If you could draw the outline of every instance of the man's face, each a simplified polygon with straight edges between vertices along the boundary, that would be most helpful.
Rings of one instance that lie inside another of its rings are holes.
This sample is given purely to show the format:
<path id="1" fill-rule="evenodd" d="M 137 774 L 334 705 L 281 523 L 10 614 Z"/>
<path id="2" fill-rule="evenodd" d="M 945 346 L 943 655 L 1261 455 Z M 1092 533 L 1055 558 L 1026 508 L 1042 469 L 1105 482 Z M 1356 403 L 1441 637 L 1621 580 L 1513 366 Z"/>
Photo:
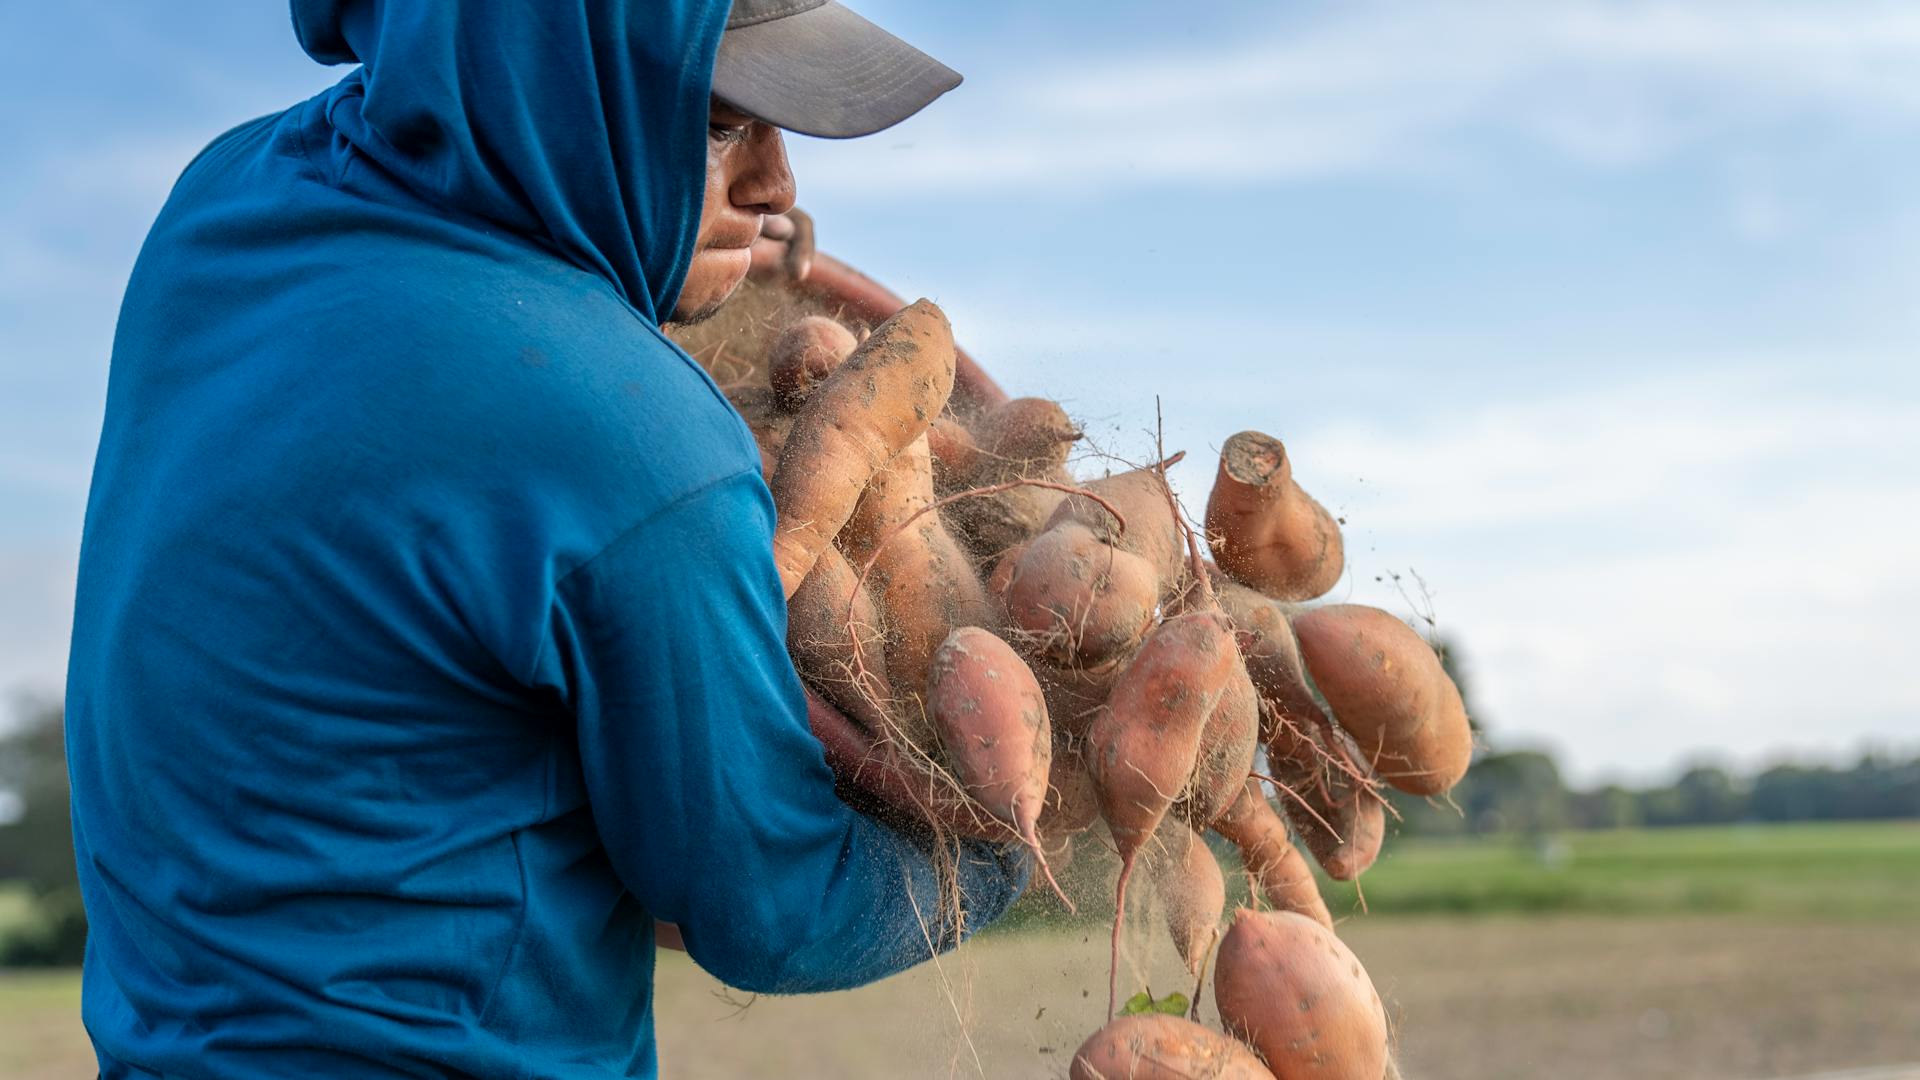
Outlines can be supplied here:
<path id="1" fill-rule="evenodd" d="M 763 215 L 784 213 L 794 206 L 795 188 L 780 130 L 715 100 L 711 102 L 706 179 L 703 207 L 693 258 L 672 317 L 678 323 L 696 322 L 712 314 L 743 280 L 750 265 L 749 245 L 759 236 Z"/>

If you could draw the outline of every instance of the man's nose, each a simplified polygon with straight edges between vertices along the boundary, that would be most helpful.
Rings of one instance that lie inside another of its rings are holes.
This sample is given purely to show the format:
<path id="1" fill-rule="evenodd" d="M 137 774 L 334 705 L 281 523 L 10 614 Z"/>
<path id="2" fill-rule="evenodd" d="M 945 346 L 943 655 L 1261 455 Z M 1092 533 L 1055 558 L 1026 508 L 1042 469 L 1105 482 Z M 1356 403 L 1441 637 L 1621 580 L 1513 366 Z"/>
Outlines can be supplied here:
<path id="1" fill-rule="evenodd" d="M 758 121 L 746 147 L 748 164 L 736 181 L 730 193 L 731 200 L 737 207 L 763 214 L 783 214 L 794 207 L 796 196 L 796 183 L 786 155 L 781 130 L 769 124 Z"/>

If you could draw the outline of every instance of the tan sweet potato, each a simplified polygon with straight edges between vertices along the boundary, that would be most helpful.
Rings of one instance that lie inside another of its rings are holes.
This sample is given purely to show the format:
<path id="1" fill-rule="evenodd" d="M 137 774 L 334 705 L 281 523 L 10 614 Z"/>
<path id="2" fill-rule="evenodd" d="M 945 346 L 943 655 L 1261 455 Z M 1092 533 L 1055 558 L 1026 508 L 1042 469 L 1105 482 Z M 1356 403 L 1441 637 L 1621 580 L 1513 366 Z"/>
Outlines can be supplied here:
<path id="1" fill-rule="evenodd" d="M 838 322 L 823 315 L 810 315 L 797 320 L 784 329 L 770 346 L 766 363 L 769 383 L 775 404 L 790 412 L 801 408 L 813 389 L 844 362 L 857 346 L 856 335 Z"/>
<path id="2" fill-rule="evenodd" d="M 1214 976 L 1215 1001 L 1226 1029 L 1252 1046 L 1280 1080 L 1309 1077 L 1331 1080 L 1383 1080 L 1388 1060 L 1387 1022 L 1381 1000 L 1361 964 L 1332 931 L 1309 918 L 1288 912 L 1239 910 L 1219 947 Z"/>
<path id="3" fill-rule="evenodd" d="M 1030 475 L 1034 470 L 1049 471 L 1063 468 L 1073 445 L 1083 434 L 1058 403 L 1044 398 L 1027 397 L 1013 399 L 982 413 L 974 427 L 977 442 L 983 455 L 997 463 L 997 468 L 1011 470 L 1013 475 Z"/>
<path id="4" fill-rule="evenodd" d="M 875 473 L 924 433 L 945 404 L 953 388 L 955 360 L 951 329 L 942 311 L 921 299 L 887 320 L 810 394 L 785 442 L 770 485 L 779 520 L 774 541 L 776 567 L 789 598 L 847 522 Z"/>
<path id="5" fill-rule="evenodd" d="M 1269 595 L 1286 600 L 1303 600 L 1323 595 L 1337 583 L 1344 569 L 1344 545 L 1336 520 L 1294 481 L 1290 460 L 1281 441 L 1253 430 L 1232 435 L 1223 447 L 1215 484 L 1208 501 L 1205 527 L 1216 561 L 1228 575 Z"/>
<path id="6" fill-rule="evenodd" d="M 764 387 L 732 387 L 726 391 L 728 399 L 746 423 L 755 440 L 760 456 L 763 478 L 770 482 L 782 447 L 793 425 L 793 416 L 776 405 L 771 391 Z"/>
<path id="7" fill-rule="evenodd" d="M 1201 731 L 1230 682 L 1238 658 L 1227 619 L 1217 612 L 1195 611 L 1168 618 L 1151 633 L 1116 682 L 1107 706 L 1097 714 L 1088 735 L 1085 755 L 1100 801 L 1101 810 L 1121 859 L 1113 934 L 1109 1013 L 1113 1010 L 1127 886 L 1138 852 L 1158 828 L 1172 804 L 1189 783 L 1197 760 Z"/>
<path id="8" fill-rule="evenodd" d="M 1225 884 L 1220 868 L 1204 839 L 1190 829 L 1171 820 L 1159 830 L 1160 849 L 1152 853 L 1149 874 L 1164 907 L 1168 928 L 1175 947 L 1191 974 L 1197 977 L 1217 935 L 1225 906 Z"/>
<path id="9" fill-rule="evenodd" d="M 1274 1080 L 1273 1075 L 1252 1051 L 1234 1039 L 1182 1017 L 1158 1014 L 1139 1014 L 1114 1018 L 1077 1049 L 1069 1073 L 1070 1080 Z"/>
<path id="10" fill-rule="evenodd" d="M 1332 918 L 1304 857 L 1289 842 L 1285 824 L 1260 790 L 1260 781 L 1249 778 L 1233 805 L 1213 822 L 1212 828 L 1239 849 L 1253 892 L 1274 908 L 1304 915 L 1332 929 Z"/>
<path id="11" fill-rule="evenodd" d="M 1099 664 L 1132 649 L 1152 624 L 1158 603 L 1158 573 L 1146 559 L 1100 542 L 1091 529 L 1072 521 L 1047 530 L 1027 544 L 1012 572 L 1003 597 L 1011 625 L 1021 636 L 1024 645 L 1055 665 L 1079 668 Z"/>
<path id="12" fill-rule="evenodd" d="M 1460 692 L 1444 671 L 1433 648 L 1401 620 L 1384 611 L 1359 605 L 1334 605 L 1303 613 L 1293 621 L 1306 665 L 1338 722 L 1386 782 L 1411 794 L 1432 795 L 1447 791 L 1465 774 L 1472 754 L 1472 734 Z"/>
<path id="13" fill-rule="evenodd" d="M 824 551 L 788 604 L 788 648 L 798 671 L 817 692 L 860 724 L 870 736 L 885 733 L 889 727 L 885 709 L 894 696 L 886 665 L 882 616 L 866 588 L 855 589 L 856 574 L 839 550 L 830 547 Z M 856 663 L 854 635 L 859 635 L 859 655 Z M 852 618 L 848 619 L 850 595 L 852 599 Z"/>
<path id="14" fill-rule="evenodd" d="M 867 584 L 877 593 L 886 619 L 888 668 L 896 686 L 913 693 L 924 687 L 935 650 L 956 626 L 997 626 L 998 617 L 975 570 L 937 512 L 919 513 L 933 502 L 930 455 L 926 438 L 917 438 L 884 467 L 876 472 L 838 540 L 856 568 L 873 561 Z"/>
<path id="15" fill-rule="evenodd" d="M 940 416 L 929 428 L 927 435 L 932 459 L 936 492 L 944 495 L 964 487 L 978 468 L 981 460 L 980 450 L 971 433 L 965 426 L 951 416 Z"/>

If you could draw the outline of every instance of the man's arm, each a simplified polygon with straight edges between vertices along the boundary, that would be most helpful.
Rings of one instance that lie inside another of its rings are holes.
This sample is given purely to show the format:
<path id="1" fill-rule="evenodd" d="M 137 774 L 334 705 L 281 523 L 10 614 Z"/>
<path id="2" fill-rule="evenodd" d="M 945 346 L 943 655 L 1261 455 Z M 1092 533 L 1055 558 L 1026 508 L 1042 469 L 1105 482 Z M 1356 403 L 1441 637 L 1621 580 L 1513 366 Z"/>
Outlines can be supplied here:
<path id="1" fill-rule="evenodd" d="M 958 942 L 950 910 L 943 919 L 930 839 L 905 834 L 851 811 L 835 797 L 833 777 L 807 724 L 804 697 L 785 650 L 785 606 L 770 550 L 774 510 L 758 473 L 748 471 L 689 494 L 620 538 L 562 582 L 543 670 L 569 693 L 578 719 L 581 756 L 596 822 L 619 875 L 655 918 L 678 925 L 688 951 L 704 968 L 732 986 L 765 993 L 849 988 L 900 971 Z M 966 931 L 993 920 L 1017 897 L 1028 871 L 1027 856 L 1016 848 L 969 841 L 956 850 Z"/>

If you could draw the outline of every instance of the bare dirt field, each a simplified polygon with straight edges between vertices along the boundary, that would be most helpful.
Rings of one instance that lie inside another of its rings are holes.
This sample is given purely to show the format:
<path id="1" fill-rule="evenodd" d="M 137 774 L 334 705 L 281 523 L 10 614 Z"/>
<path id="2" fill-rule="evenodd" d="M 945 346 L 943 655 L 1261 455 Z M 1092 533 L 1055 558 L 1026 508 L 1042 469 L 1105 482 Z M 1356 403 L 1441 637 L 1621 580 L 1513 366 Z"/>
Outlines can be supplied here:
<path id="1" fill-rule="evenodd" d="M 1413 1080 L 1596 1079 L 1759 1080 L 1920 1061 L 1920 930 L 1911 921 L 1820 923 L 1771 918 L 1359 918 L 1342 928 L 1398 1014 L 1407 1076 Z M 1098 1025 L 1105 1003 L 1104 938 L 1097 932 L 996 934 L 944 961 L 861 991 L 807 998 L 759 999 L 743 1010 L 682 955 L 663 956 L 658 982 L 657 1015 L 664 1075 L 675 1080 L 745 1077 L 1061 1077 L 1074 1046 Z M 0 976 L 0 1075 L 13 1080 L 50 1080 L 93 1075 L 77 1013 L 77 976 L 60 974 Z M 1158 992 L 1183 988 L 1170 953 L 1155 950 L 1147 971 L 1132 974 Z M 1882 1080 L 1920 1076 L 1901 1070 L 1860 1075 Z M 963 1039 L 955 1011 L 971 1018 Z"/>
<path id="2" fill-rule="evenodd" d="M 1405 1073 L 1411 1080 L 1502 1080 L 1506 1078 L 1743 1080 L 1920 1061 L 1920 930 L 1912 924 L 1827 924 L 1717 919 L 1402 919 L 1350 922 L 1342 932 L 1374 974 L 1400 1025 Z M 1060 1077 L 1080 1040 L 1099 1025 L 1105 1006 L 1105 941 L 1096 933 L 1063 939 L 1037 934 L 988 938 L 945 965 L 951 1001 L 939 973 L 927 968 L 858 992 L 819 998 L 757 1000 L 744 1012 L 713 995 L 719 988 L 679 957 L 663 965 L 657 1009 L 665 1074 L 683 1079 L 789 1075 L 852 1077 L 919 1076 Z M 1182 989 L 1169 951 L 1149 974 L 1154 992 Z M 965 1040 L 954 1019 L 956 1005 L 975 1019 Z M 1202 1017 L 1214 1021 L 1209 998 Z"/>

